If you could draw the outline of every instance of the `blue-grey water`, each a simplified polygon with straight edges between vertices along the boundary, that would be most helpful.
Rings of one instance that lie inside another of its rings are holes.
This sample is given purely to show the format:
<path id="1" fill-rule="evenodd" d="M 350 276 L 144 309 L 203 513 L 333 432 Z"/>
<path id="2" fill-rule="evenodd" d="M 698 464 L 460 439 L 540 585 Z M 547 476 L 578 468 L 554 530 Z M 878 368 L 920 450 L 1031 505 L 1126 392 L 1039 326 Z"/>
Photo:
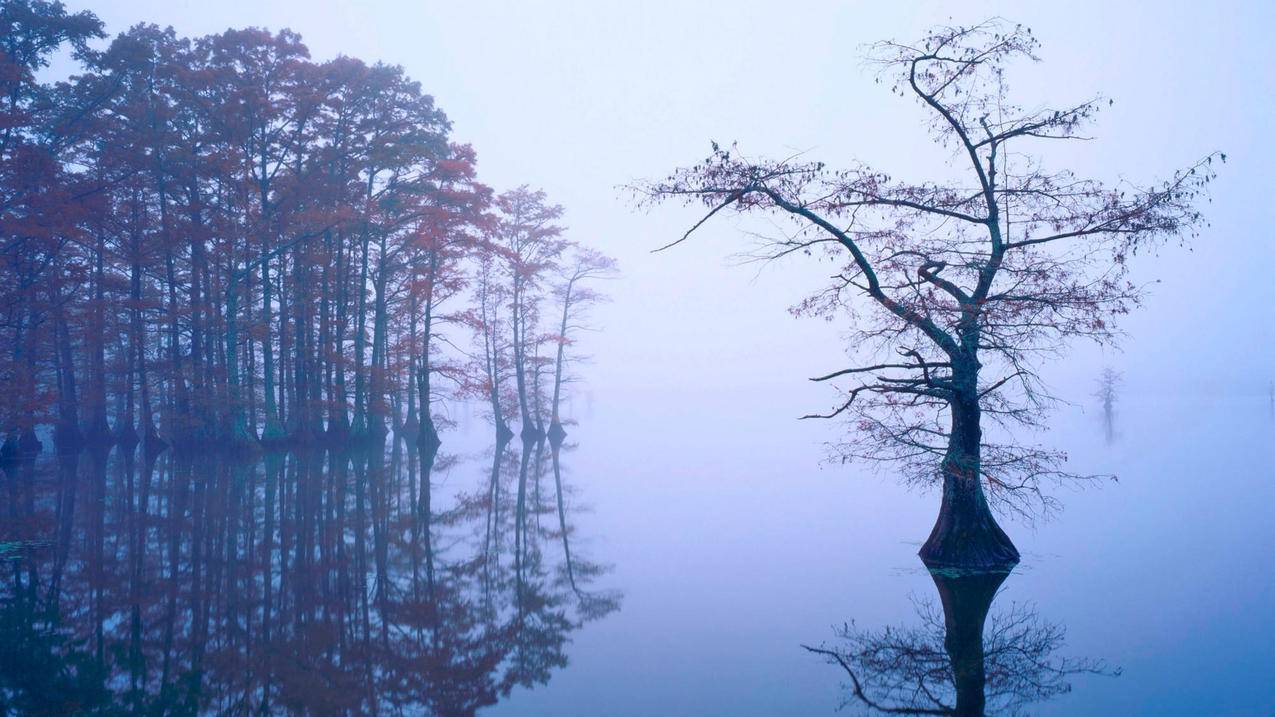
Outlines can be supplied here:
<path id="1" fill-rule="evenodd" d="M 581 445 L 572 465 L 595 509 L 583 522 L 616 568 L 613 579 L 626 593 L 622 612 L 578 635 L 571 666 L 548 686 L 510 701 L 502 714 L 830 715 L 846 697 L 844 673 L 800 649 L 799 644 L 834 643 L 834 627 L 852 619 L 862 628 L 915 624 L 914 598 L 938 602 L 934 584 L 914 555 L 935 517 L 937 495 L 910 492 L 852 467 L 820 465 L 819 429 L 765 412 L 714 413 L 712 405 L 740 405 L 733 397 L 660 395 L 603 407 L 575 433 Z M 1128 397 L 1117 419 L 1118 440 L 1107 447 L 1096 412 L 1077 406 L 1059 413 L 1044 440 L 1069 448 L 1071 464 L 1114 472 L 1120 480 L 1081 492 L 1062 489 L 1063 513 L 1035 527 L 1004 521 L 1025 558 L 1003 586 L 991 611 L 1022 603 L 1067 631 L 1062 656 L 1101 659 L 1121 676 L 1079 676 L 1067 695 L 1025 708 L 1027 714 L 1092 715 L 1275 715 L 1275 527 L 1268 511 L 1275 496 L 1275 426 L 1264 396 L 1243 397 Z"/>
<path id="2" fill-rule="evenodd" d="M 551 448 L 511 444 L 498 455 L 478 414 L 459 415 L 432 467 L 428 505 L 423 504 L 420 455 L 400 447 L 383 455 L 293 455 L 237 466 L 203 457 L 193 464 L 162 454 L 149 472 L 140 454 L 130 465 L 116 450 L 103 465 L 85 453 L 70 467 L 47 454 L 33 465 L 6 466 L 0 498 L 6 544 L 0 588 L 4 610 L 0 697 L 9 713 L 336 713 L 546 715 L 800 715 L 873 713 L 850 692 L 847 672 L 801 646 L 845 647 L 837 631 L 849 622 L 862 634 L 926 635 L 925 610 L 940 628 L 930 658 L 943 658 L 942 609 L 935 583 L 914 555 L 933 519 L 938 496 L 906 489 L 860 466 L 829 463 L 822 445 L 838 427 L 804 422 L 735 394 L 705 389 L 700 395 L 617 395 L 573 404 L 578 418 L 554 468 Z M 1025 616 L 1036 632 L 985 637 L 1011 641 L 1049 634 L 1048 663 L 1093 667 L 1058 679 L 1045 701 L 1033 701 L 1006 672 L 1024 666 L 988 659 L 988 712 L 1058 715 L 1275 715 L 1275 484 L 1275 425 L 1264 395 L 1185 396 L 1130 395 L 1119 407 L 1116 441 L 1108 446 L 1094 409 L 1076 406 L 1059 411 L 1042 440 L 1069 449 L 1073 465 L 1116 473 L 1119 480 L 1082 490 L 1058 489 L 1064 511 L 1045 522 L 1003 521 L 1025 557 L 995 594 L 987 624 Z"/>

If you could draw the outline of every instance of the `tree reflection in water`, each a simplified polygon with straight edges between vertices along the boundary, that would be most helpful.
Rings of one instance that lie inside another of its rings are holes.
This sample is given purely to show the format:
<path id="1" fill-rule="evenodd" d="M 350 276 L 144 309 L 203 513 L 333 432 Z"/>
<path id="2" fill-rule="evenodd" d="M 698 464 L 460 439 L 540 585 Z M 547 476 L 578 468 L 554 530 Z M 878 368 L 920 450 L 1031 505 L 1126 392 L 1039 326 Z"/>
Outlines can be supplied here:
<path id="1" fill-rule="evenodd" d="M 1119 675 L 1098 659 L 1060 657 L 1055 654 L 1064 644 L 1065 628 L 1042 619 L 1031 606 L 1015 602 L 1006 609 L 992 612 L 990 608 L 1010 572 L 965 573 L 930 570 L 942 604 L 941 610 L 925 600 L 914 600 L 919 622 L 909 626 L 864 630 L 849 622 L 837 631 L 837 644 L 804 648 L 822 656 L 848 674 L 846 706 L 858 707 L 864 714 L 949 715 L 969 717 L 1022 714 L 1028 705 L 1048 700 L 1071 691 L 1071 678 L 1083 674 Z"/>
<path id="2" fill-rule="evenodd" d="M 620 608 L 618 594 L 591 586 L 608 568 L 576 555 L 559 451 L 535 444 L 497 446 L 477 488 L 444 495 L 439 483 L 459 484 L 456 457 L 394 443 L 388 450 L 271 454 L 255 464 L 101 452 L 4 466 L 0 506 L 0 713 L 344 714 L 415 713 L 468 716 L 508 695 L 514 687 L 542 684 L 567 663 L 566 646 L 573 631 Z"/>

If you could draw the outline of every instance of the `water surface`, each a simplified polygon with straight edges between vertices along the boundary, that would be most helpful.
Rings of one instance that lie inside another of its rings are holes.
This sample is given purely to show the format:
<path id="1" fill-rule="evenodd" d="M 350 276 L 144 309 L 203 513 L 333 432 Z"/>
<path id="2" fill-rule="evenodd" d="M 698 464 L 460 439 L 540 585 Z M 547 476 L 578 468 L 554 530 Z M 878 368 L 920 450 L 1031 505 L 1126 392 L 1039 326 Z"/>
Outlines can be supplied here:
<path id="1" fill-rule="evenodd" d="M 272 712 L 539 715 L 762 715 L 870 713 L 844 667 L 802 646 L 848 653 L 891 635 L 893 663 L 858 663 L 855 676 L 894 706 L 955 704 L 950 635 L 962 656 L 982 647 L 987 713 L 1250 715 L 1275 714 L 1275 527 L 1270 520 L 1274 421 L 1254 397 L 1128 399 L 1110 446 L 1093 411 L 1064 410 L 1045 439 L 1071 449 L 1073 465 L 1115 472 L 1120 480 L 1081 492 L 1060 490 L 1065 512 L 1035 525 L 1005 522 L 1025 558 L 1013 573 L 966 588 L 926 572 L 914 555 L 933 518 L 937 496 L 905 490 L 859 466 L 827 463 L 821 443 L 836 427 L 795 422 L 788 413 L 738 410 L 736 398 L 707 391 L 701 396 L 634 395 L 589 406 L 558 455 L 545 444 L 494 446 L 479 421 L 449 434 L 434 458 L 391 441 L 383 451 L 285 454 L 250 463 L 90 454 L 5 467 L 0 503 L 5 519 L 3 693 L 11 711 L 103 709 L 219 713 Z"/>

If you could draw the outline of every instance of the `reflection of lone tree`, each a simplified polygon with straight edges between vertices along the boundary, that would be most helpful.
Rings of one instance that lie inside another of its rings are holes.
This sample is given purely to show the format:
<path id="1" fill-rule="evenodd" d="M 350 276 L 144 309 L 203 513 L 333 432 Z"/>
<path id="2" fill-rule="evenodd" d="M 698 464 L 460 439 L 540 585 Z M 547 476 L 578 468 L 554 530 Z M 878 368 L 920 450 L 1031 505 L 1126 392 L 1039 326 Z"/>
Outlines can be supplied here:
<path id="1" fill-rule="evenodd" d="M 1065 629 L 1041 619 L 1029 606 L 1015 603 L 1006 611 L 988 616 L 990 606 L 1008 573 L 1000 572 L 949 576 L 934 572 L 933 577 L 942 602 L 941 616 L 929 602 L 917 602 L 920 625 L 871 631 L 845 625 L 839 632 L 842 643 L 837 649 L 805 647 L 843 668 L 850 678 L 848 704 L 860 703 L 868 713 L 977 716 L 988 714 L 1021 714 L 1024 707 L 1071 691 L 1070 679 L 1077 674 L 1119 674 L 1095 660 L 1056 657 L 1054 653 L 1064 644 Z"/>
<path id="2" fill-rule="evenodd" d="M 1113 443 L 1115 439 L 1114 423 L 1115 413 L 1115 405 L 1118 399 L 1118 392 L 1124 378 L 1120 373 L 1110 368 L 1105 368 L 1098 380 L 1098 387 L 1094 395 L 1100 402 L 1102 407 L 1104 432 L 1107 443 Z"/>
<path id="3" fill-rule="evenodd" d="M 1060 471 L 1062 454 L 1009 441 L 991 443 L 983 433 L 984 416 L 1003 426 L 1037 427 L 1050 402 L 1033 370 L 1042 356 L 1056 355 L 1072 337 L 1112 340 L 1112 320 L 1135 306 L 1141 291 L 1126 280 L 1125 258 L 1145 246 L 1192 232 L 1203 221 L 1195 206 L 1211 174 L 1212 155 L 1156 186 L 1109 186 L 1062 171 L 1050 171 L 1025 151 L 1031 141 L 1076 139 L 1103 102 L 1092 100 L 1058 109 L 1023 110 L 1012 103 L 1002 73 L 1012 59 L 1033 58 L 1038 44 L 1028 29 L 991 21 L 972 27 L 941 27 L 914 44 L 880 43 L 870 57 L 899 93 L 914 97 L 929 112 L 929 130 L 939 143 L 953 151 L 966 174 L 950 182 L 906 182 L 862 165 L 833 171 L 820 162 L 750 160 L 718 145 L 706 161 L 638 188 L 649 201 L 676 200 L 709 210 L 680 241 L 722 209 L 778 214 L 792 220 L 792 232 L 764 243 L 764 258 L 821 253 L 837 265 L 832 283 L 796 307 L 798 312 L 831 317 L 845 311 L 853 321 L 849 344 L 865 352 L 860 363 L 815 379 L 861 379 L 847 388 L 843 403 L 825 416 L 854 416 L 855 436 L 843 447 L 846 458 L 901 461 L 910 479 L 926 483 L 943 478 L 942 510 L 921 553 L 931 564 L 972 567 L 1002 566 L 1016 562 L 1019 554 L 989 512 L 984 482 L 992 499 L 1022 511 L 1043 499 L 1041 480 L 1077 478 Z"/>

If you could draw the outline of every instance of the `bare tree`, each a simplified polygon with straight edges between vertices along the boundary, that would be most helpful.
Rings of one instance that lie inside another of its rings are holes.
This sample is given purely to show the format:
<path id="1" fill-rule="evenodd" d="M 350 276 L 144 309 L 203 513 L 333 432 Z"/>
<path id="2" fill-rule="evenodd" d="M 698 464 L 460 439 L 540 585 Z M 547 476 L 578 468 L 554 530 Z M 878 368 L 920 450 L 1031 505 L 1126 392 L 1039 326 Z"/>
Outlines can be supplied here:
<path id="1" fill-rule="evenodd" d="M 563 383 L 568 380 L 563 372 L 567 363 L 566 349 L 573 341 L 572 335 L 586 328 L 582 318 L 588 307 L 604 299 L 603 295 L 583 284 L 587 281 L 613 277 L 617 271 L 615 261 L 595 250 L 578 246 L 566 264 L 561 282 L 555 289 L 561 304 L 561 318 L 557 335 L 551 338 L 556 347 L 551 405 L 551 417 L 548 435 L 554 443 L 560 443 L 566 436 L 560 417 L 560 402 Z"/>
<path id="2" fill-rule="evenodd" d="M 509 313 L 513 367 L 522 427 L 521 434 L 525 437 L 543 437 L 544 433 L 531 389 L 535 360 L 537 331 L 543 279 L 552 269 L 566 247 L 566 241 L 560 237 L 564 229 L 557 223 L 563 215 L 562 206 L 550 204 L 544 192 L 522 186 L 498 196 L 496 202 L 499 218 L 494 230 L 501 254 L 505 260 L 510 292 Z"/>
<path id="3" fill-rule="evenodd" d="M 1098 386 L 1094 395 L 1101 403 L 1105 439 L 1109 445 L 1115 441 L 1115 430 L 1114 426 L 1115 414 L 1115 405 L 1118 399 L 1119 388 L 1123 381 L 1122 374 L 1109 367 L 1104 369 L 1098 380 Z"/>
<path id="4" fill-rule="evenodd" d="M 907 182 L 866 166 L 837 170 L 795 157 L 776 161 L 746 158 L 715 143 L 707 160 L 636 188 L 640 204 L 672 200 L 708 210 L 671 248 L 723 210 L 777 215 L 790 221 L 791 233 L 765 240 L 760 250 L 769 258 L 821 254 L 838 265 L 830 283 L 797 306 L 797 313 L 849 317 L 849 341 L 857 363 L 813 380 L 853 379 L 838 407 L 819 417 L 851 416 L 854 431 L 837 452 L 843 457 L 901 464 L 908 481 L 943 484 L 942 509 L 921 554 L 932 566 L 989 567 L 1016 563 L 1018 552 L 990 513 L 988 499 L 1028 515 L 1054 507 L 1042 482 L 1080 478 L 1061 469 L 1064 454 L 1015 439 L 1012 428 L 1038 428 L 1052 401 L 1035 373 L 1042 360 L 1058 355 L 1075 336 L 1108 343 L 1116 337 L 1113 320 L 1136 306 L 1143 291 L 1127 280 L 1126 261 L 1134 252 L 1194 233 L 1204 222 L 1196 206 L 1212 174 L 1212 154 L 1155 186 L 1108 185 L 1061 170 L 1046 170 L 1039 158 L 1025 153 L 1033 142 L 1075 140 L 1106 100 L 1094 99 L 1061 108 L 1023 109 L 1012 103 L 1004 72 L 1014 59 L 1035 59 L 1037 44 L 1029 29 L 994 20 L 967 27 L 938 27 L 915 44 L 884 42 L 871 47 L 869 59 L 898 93 L 916 99 L 928 115 L 930 136 L 953 153 L 963 178 L 948 182 Z M 988 417 L 1001 435 L 984 434 Z"/>

